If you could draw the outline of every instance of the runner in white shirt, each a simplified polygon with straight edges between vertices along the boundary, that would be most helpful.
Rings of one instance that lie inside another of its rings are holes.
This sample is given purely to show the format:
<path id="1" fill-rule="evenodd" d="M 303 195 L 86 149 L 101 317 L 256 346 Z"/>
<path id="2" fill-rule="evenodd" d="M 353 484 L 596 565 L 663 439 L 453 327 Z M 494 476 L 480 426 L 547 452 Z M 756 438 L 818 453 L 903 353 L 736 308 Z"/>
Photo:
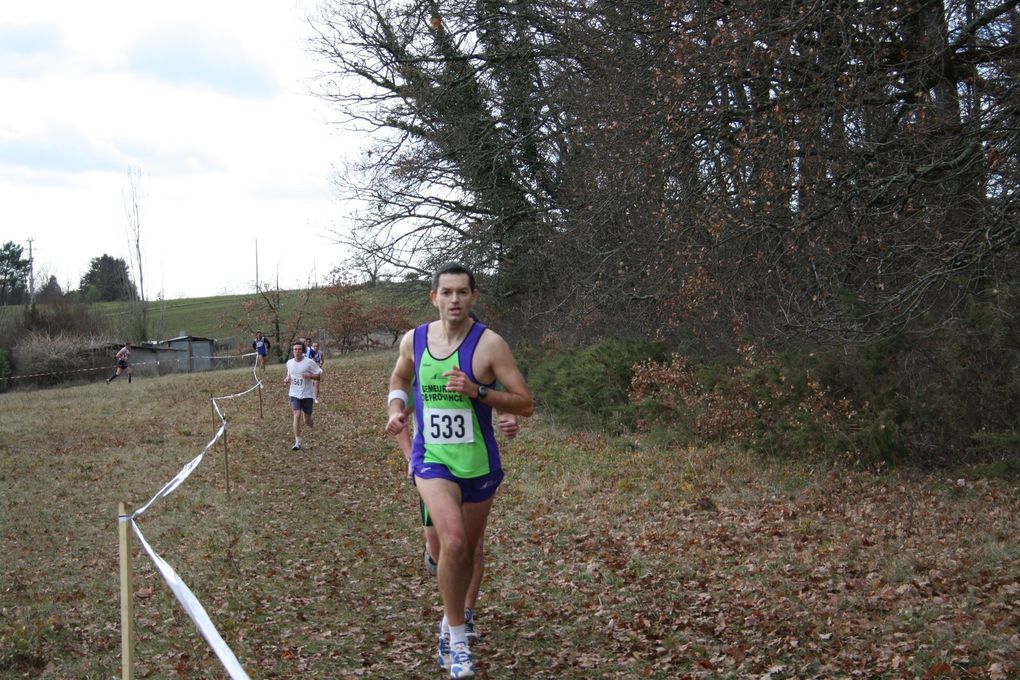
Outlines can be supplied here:
<path id="1" fill-rule="evenodd" d="M 316 362 L 304 356 L 305 348 L 304 344 L 299 342 L 292 346 L 293 358 L 289 359 L 286 365 L 288 371 L 283 383 L 289 385 L 289 394 L 293 416 L 293 428 L 295 440 L 292 450 L 301 450 L 301 415 L 304 414 L 304 423 L 309 427 L 313 427 L 314 384 L 321 379 L 322 370 Z"/>

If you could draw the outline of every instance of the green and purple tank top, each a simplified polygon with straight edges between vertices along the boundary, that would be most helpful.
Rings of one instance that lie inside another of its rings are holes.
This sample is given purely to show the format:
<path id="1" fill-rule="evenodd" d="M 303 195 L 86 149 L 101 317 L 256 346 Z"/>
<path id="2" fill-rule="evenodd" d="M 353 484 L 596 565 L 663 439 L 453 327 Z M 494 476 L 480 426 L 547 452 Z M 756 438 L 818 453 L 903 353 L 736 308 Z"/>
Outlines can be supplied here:
<path id="1" fill-rule="evenodd" d="M 427 339 L 429 323 L 418 326 L 414 332 L 415 374 L 413 389 L 417 429 L 412 447 L 412 463 L 416 466 L 431 463 L 443 464 L 453 476 L 464 479 L 480 477 L 501 470 L 501 462 L 492 424 L 492 408 L 462 394 L 445 390 L 448 379 L 442 375 L 456 365 L 471 381 L 479 383 L 472 370 L 473 357 L 479 340 L 487 328 L 482 323 L 475 322 L 458 348 L 447 357 L 434 357 L 429 351 Z"/>

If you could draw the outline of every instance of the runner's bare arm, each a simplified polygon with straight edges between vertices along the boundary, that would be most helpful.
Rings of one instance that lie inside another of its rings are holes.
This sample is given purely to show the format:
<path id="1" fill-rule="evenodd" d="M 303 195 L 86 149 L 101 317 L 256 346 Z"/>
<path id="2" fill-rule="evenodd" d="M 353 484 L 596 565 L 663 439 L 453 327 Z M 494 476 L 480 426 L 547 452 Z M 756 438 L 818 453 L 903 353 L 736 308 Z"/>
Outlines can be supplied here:
<path id="1" fill-rule="evenodd" d="M 389 391 L 399 390 L 407 394 L 410 390 L 414 372 L 414 330 L 405 334 L 401 341 L 399 354 L 390 378 Z M 398 398 L 388 402 L 388 419 L 386 431 L 396 436 L 406 425 L 405 408 L 409 405 L 402 400 Z"/>
<path id="2" fill-rule="evenodd" d="M 501 413 L 527 417 L 531 416 L 534 411 L 533 399 L 525 380 L 517 366 L 512 352 L 504 339 L 490 329 L 482 336 L 475 354 L 474 373 L 478 379 L 490 384 L 496 381 L 502 384 L 503 390 L 489 390 L 484 403 Z M 468 394 L 474 398 L 477 394 L 477 385 Z"/>

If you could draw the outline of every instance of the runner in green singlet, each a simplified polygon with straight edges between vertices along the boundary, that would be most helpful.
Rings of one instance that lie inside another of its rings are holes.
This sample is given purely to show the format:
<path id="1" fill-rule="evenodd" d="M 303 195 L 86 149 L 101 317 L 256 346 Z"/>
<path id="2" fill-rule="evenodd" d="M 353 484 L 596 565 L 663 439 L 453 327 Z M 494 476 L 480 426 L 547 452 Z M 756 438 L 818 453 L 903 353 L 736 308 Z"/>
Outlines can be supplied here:
<path id="1" fill-rule="evenodd" d="M 439 320 L 409 331 L 400 342 L 400 352 L 390 379 L 387 431 L 396 436 L 406 427 L 405 408 L 413 397 L 417 429 L 412 447 L 412 469 L 416 487 L 432 518 L 440 541 L 438 580 L 445 615 L 440 627 L 438 662 L 454 678 L 474 677 L 474 667 L 465 629 L 465 598 L 471 579 L 476 548 L 483 539 L 487 518 L 503 473 L 492 426 L 492 411 L 528 417 L 534 410 L 532 396 L 505 340 L 469 316 L 479 294 L 472 272 L 463 264 L 449 263 L 439 268 L 433 277 L 430 299 L 439 312 Z M 490 389 L 498 379 L 504 390 Z"/>

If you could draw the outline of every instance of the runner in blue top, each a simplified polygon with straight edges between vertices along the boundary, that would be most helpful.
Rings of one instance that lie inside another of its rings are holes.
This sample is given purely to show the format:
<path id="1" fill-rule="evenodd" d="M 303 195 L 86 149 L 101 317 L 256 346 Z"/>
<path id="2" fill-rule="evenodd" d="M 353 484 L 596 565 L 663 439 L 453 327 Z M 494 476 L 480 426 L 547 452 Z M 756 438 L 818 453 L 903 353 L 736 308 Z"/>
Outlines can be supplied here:
<path id="1" fill-rule="evenodd" d="M 267 353 L 270 346 L 270 341 L 265 337 L 261 331 L 257 331 L 252 346 L 257 354 L 257 361 L 259 366 L 264 369 L 266 365 Z"/>
<path id="2" fill-rule="evenodd" d="M 324 357 L 318 341 L 313 341 L 307 355 L 311 359 L 317 363 L 320 368 L 323 366 L 324 361 Z M 320 381 L 313 382 L 313 393 L 314 403 L 318 404 L 319 402 L 318 398 Z"/>
<path id="3" fill-rule="evenodd" d="M 433 276 L 430 298 L 441 318 L 406 333 L 401 341 L 399 355 L 390 380 L 387 431 L 397 436 L 406 426 L 405 407 L 412 398 L 407 394 L 414 384 L 413 406 L 417 429 L 412 447 L 411 467 L 417 489 L 435 525 L 440 544 L 438 579 L 444 610 L 440 631 L 438 663 L 454 678 L 474 677 L 473 661 L 465 632 L 465 599 L 472 575 L 476 548 L 483 538 L 488 515 L 503 474 L 492 425 L 492 408 L 506 414 L 529 416 L 534 412 L 532 396 L 505 340 L 469 316 L 479 295 L 472 272 L 460 263 L 449 263 L 439 268 Z M 504 390 L 490 389 L 498 379 Z"/>

